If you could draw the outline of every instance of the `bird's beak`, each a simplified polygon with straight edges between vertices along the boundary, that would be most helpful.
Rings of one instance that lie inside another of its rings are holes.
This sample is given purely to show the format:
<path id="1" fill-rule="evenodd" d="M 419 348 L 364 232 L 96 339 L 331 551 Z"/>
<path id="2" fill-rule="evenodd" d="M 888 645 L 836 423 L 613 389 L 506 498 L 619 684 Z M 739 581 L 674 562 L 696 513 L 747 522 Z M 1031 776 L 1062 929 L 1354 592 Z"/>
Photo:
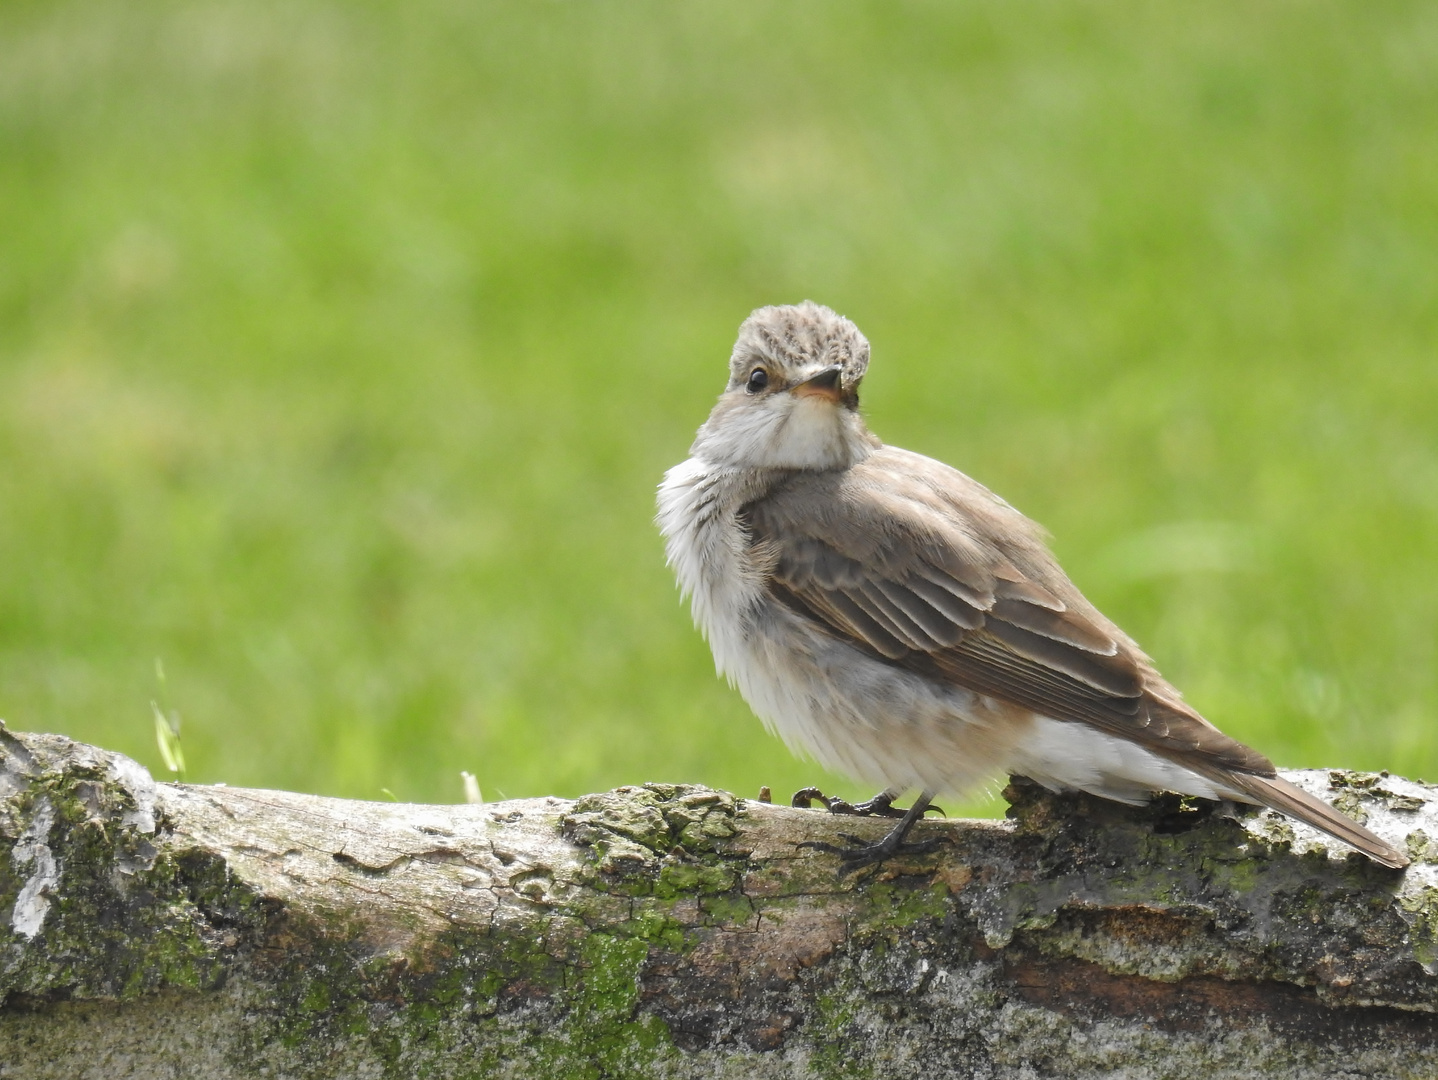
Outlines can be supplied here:
<path id="1" fill-rule="evenodd" d="M 821 397 L 835 404 L 840 403 L 842 395 L 841 386 L 842 365 L 832 365 L 793 387 L 791 393 L 799 397 Z"/>

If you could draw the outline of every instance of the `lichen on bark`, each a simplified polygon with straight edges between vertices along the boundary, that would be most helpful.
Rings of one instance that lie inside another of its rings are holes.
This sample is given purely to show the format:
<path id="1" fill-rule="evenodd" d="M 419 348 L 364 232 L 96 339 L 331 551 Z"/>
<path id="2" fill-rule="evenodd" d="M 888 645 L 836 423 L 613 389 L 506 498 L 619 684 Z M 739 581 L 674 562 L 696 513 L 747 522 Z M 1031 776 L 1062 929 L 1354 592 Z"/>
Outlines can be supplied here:
<path id="1" fill-rule="evenodd" d="M 278 792 L 156 783 L 130 760 L 58 737 L 0 733 L 0 1076 L 503 1077 L 1008 1077 L 1423 1076 L 1438 1070 L 1438 813 L 1429 787 L 1382 774 L 1290 773 L 1313 792 L 1339 800 L 1416 858 L 1404 874 L 1384 869 L 1274 815 L 1168 797 L 1141 811 L 1012 783 L 1007 822 L 926 821 L 918 828 L 947 842 L 934 855 L 898 860 L 872 875 L 840 879 L 835 858 L 798 847 L 804 840 L 880 834 L 887 824 L 766 805 L 694 785 L 648 784 L 584 797 L 448 807 L 358 803 Z"/>

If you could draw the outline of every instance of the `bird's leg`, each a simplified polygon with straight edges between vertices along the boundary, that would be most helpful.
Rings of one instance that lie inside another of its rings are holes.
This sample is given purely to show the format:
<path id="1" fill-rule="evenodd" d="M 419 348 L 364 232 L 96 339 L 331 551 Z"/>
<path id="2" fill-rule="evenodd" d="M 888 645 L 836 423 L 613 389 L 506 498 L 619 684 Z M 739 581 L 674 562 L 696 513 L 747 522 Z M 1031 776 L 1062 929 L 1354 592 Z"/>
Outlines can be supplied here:
<path id="1" fill-rule="evenodd" d="M 839 834 L 853 846 L 841 847 L 823 842 L 810 841 L 799 844 L 799 848 L 809 848 L 840 856 L 842 877 L 865 866 L 879 864 L 897 855 L 922 854 L 935 850 L 945 840 L 941 837 L 914 843 L 904 841 L 908 832 L 930 807 L 932 792 L 922 792 L 896 826 L 882 839 L 875 843 L 867 843 L 862 838 L 848 834 Z"/>

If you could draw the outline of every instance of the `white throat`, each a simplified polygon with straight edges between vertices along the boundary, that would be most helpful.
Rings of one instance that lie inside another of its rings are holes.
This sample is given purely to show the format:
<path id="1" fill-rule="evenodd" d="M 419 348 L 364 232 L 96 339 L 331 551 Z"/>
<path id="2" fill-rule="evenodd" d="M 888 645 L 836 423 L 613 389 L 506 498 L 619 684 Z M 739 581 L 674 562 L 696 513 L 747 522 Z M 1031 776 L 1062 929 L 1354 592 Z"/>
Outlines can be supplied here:
<path id="1" fill-rule="evenodd" d="M 822 470 L 847 468 L 868 456 L 876 446 L 856 412 L 816 397 L 796 397 L 784 393 L 761 400 L 722 399 L 698 433 L 690 454 L 716 464 L 739 468 L 802 469 Z"/>

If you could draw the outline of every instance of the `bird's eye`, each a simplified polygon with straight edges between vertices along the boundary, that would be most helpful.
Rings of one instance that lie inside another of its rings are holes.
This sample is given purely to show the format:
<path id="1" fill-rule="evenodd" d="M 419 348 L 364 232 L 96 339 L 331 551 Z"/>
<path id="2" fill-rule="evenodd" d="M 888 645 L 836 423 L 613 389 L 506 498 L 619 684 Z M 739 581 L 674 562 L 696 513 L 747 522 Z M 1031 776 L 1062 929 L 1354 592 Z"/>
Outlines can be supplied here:
<path id="1" fill-rule="evenodd" d="M 750 374 L 746 386 L 748 393 L 757 393 L 763 390 L 767 386 L 769 377 L 767 372 L 762 368 L 755 368 Z"/>

